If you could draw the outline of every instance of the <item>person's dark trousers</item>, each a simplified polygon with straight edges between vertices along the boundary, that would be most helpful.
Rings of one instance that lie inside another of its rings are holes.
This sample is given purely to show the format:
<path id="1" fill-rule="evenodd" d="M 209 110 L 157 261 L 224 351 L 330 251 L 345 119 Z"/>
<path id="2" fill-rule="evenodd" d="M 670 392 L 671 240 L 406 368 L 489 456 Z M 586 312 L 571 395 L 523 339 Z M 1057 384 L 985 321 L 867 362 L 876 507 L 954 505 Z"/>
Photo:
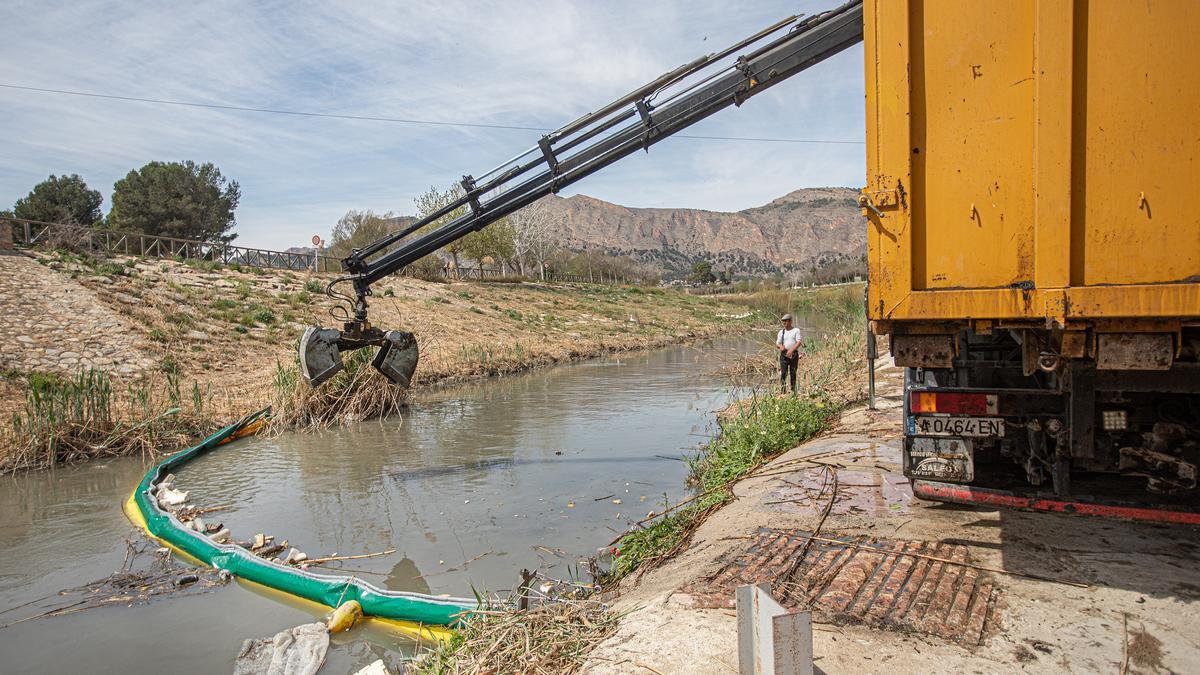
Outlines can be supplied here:
<path id="1" fill-rule="evenodd" d="M 796 381 L 799 358 L 799 352 L 794 353 L 789 359 L 785 351 L 780 351 L 780 385 L 781 391 L 783 391 L 790 376 L 790 387 L 793 394 L 796 390 Z"/>

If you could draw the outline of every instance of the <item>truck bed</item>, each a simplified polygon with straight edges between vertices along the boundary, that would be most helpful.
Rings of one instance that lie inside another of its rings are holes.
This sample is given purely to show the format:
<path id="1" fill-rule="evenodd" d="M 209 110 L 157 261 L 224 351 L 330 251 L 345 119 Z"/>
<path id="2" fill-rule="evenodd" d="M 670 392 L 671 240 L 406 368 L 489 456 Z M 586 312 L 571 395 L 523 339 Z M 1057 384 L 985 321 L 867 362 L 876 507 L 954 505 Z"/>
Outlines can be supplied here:
<path id="1" fill-rule="evenodd" d="M 1200 55 L 1194 47 L 1195 27 L 1200 25 L 1200 3 L 1185 0 L 1135 4 L 1124 0 L 992 2 L 869 0 L 864 4 L 868 147 L 864 213 L 869 217 L 869 316 L 883 333 L 914 323 L 996 321 L 1066 326 L 1135 320 L 1119 330 L 1172 330 L 1200 316 L 1200 208 L 1192 203 L 1200 185 Z"/>

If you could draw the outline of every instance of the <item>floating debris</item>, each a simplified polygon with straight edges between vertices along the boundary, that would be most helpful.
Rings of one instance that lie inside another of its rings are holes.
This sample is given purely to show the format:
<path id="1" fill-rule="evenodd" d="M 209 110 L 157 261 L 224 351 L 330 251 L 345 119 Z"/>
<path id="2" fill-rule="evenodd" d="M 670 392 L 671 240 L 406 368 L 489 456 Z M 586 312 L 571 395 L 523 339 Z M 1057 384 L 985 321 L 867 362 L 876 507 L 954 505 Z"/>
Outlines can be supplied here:
<path id="1" fill-rule="evenodd" d="M 328 650 L 330 631 L 324 623 L 310 623 L 280 632 L 271 638 L 245 641 L 235 661 L 234 675 L 256 675 L 260 673 L 286 673 L 290 675 L 315 675 L 323 664 Z"/>
<path id="2" fill-rule="evenodd" d="M 101 607 L 143 605 L 155 597 L 182 593 L 205 592 L 212 587 L 223 585 L 231 578 L 211 568 L 196 568 L 174 563 L 168 548 L 156 547 L 153 543 L 126 539 L 127 553 L 121 569 L 106 578 L 96 580 L 81 586 L 64 590 L 18 607 L 9 608 L 0 613 L 5 614 L 21 607 L 41 607 L 41 612 L 0 625 L 3 628 L 32 620 L 64 615 Z"/>

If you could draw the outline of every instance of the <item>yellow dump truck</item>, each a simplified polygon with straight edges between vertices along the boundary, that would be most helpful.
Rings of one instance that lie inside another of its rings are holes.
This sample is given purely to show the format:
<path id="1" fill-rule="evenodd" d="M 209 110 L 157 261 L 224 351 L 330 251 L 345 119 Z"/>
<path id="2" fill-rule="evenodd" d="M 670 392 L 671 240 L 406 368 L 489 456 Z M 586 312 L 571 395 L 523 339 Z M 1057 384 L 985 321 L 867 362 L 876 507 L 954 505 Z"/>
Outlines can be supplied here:
<path id="1" fill-rule="evenodd" d="M 888 335 L 896 364 L 906 367 L 904 467 L 919 496 L 950 501 L 978 501 L 1065 510 L 1080 508 L 1068 495 L 1091 495 L 1098 504 L 1123 495 L 1133 504 L 1195 502 L 1200 432 L 1200 55 L 1200 1 L 1036 0 L 987 2 L 867 0 L 864 7 L 868 176 L 859 202 L 869 222 L 868 314 L 874 333 Z M 1117 505 L 1115 513 L 1137 517 L 1139 509 Z"/>

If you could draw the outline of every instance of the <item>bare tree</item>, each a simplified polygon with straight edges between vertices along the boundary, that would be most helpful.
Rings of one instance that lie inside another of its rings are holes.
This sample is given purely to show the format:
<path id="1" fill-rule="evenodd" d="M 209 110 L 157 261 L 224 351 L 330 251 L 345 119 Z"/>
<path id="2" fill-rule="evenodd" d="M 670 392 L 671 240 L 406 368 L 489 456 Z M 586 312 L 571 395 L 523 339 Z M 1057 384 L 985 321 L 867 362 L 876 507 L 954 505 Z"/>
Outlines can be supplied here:
<path id="1" fill-rule="evenodd" d="M 541 279 L 545 280 L 545 261 L 558 249 L 554 236 L 562 216 L 553 212 L 545 198 L 523 208 L 508 217 L 508 224 L 511 229 L 513 257 L 518 267 L 518 273 L 524 276 L 527 271 L 527 265 L 532 263 L 538 266 Z"/>

